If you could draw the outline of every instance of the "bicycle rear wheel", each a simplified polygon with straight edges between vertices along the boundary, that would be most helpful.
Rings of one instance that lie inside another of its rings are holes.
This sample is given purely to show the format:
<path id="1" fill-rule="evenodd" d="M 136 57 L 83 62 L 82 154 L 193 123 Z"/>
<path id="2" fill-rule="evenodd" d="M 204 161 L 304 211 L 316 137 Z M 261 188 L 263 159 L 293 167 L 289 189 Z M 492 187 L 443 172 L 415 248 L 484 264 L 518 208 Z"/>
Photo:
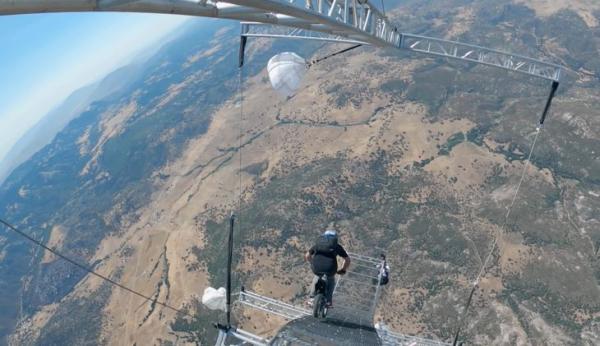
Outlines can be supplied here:
<path id="1" fill-rule="evenodd" d="M 313 316 L 316 318 L 320 318 L 324 317 L 324 311 L 326 302 L 325 301 L 325 296 L 320 293 L 315 296 L 313 303 Z"/>

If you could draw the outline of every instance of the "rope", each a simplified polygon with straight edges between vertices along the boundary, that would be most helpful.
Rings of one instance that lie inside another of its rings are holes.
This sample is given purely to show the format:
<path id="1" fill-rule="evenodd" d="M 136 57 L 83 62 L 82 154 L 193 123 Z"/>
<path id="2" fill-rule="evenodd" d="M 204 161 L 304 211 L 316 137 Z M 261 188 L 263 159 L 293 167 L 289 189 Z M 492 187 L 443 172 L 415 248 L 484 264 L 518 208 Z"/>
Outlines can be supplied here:
<path id="1" fill-rule="evenodd" d="M 320 62 L 325 60 L 331 57 L 344 53 L 362 46 L 362 44 L 358 44 L 350 47 L 325 56 L 321 58 L 313 60 L 308 64 L 308 68 L 309 67 Z"/>
<path id="2" fill-rule="evenodd" d="M 384 17 L 386 17 L 386 13 L 384 4 L 384 0 L 381 0 L 382 12 Z"/>
<path id="3" fill-rule="evenodd" d="M 461 317 L 459 325 L 456 332 L 453 344 L 455 346 L 457 343 L 460 332 L 464 324 L 464 322 L 474 294 L 479 284 L 481 277 L 485 274 L 486 268 L 496 248 L 499 237 L 503 234 L 518 195 L 531 161 L 532 155 L 536 145 L 542 127 L 541 125 L 536 128 L 536 132 L 524 167 L 512 198 L 511 202 L 507 208 L 507 211 L 499 233 L 495 236 L 488 254 L 482 264 L 479 272 L 475 279 L 466 304 Z"/>
<path id="4" fill-rule="evenodd" d="M 237 215 L 232 209 L 231 217 L 236 219 L 237 223 L 237 236 L 241 238 L 242 227 L 241 216 L 243 197 L 242 171 L 243 159 L 243 141 L 244 129 L 243 125 L 244 119 L 244 68 L 242 64 L 239 67 L 238 83 L 239 103 L 240 109 L 238 123 L 239 121 L 238 146 L 238 178 Z M 234 280 L 241 281 L 239 274 L 234 271 L 233 276 Z M 235 200 L 233 208 L 235 210 Z M 234 228 L 234 225 L 230 226 Z"/>
<path id="5" fill-rule="evenodd" d="M 241 224 L 240 220 L 242 204 L 242 168 L 243 156 L 242 140 L 243 132 L 244 110 L 243 106 L 244 104 L 244 100 L 243 77 L 243 67 L 239 67 L 239 87 L 240 103 L 239 126 L 239 188 L 238 213 L 238 228 L 241 233 Z"/>
<path id="6" fill-rule="evenodd" d="M 530 164 L 531 157 L 541 130 L 541 127 L 537 127 L 535 136 L 532 145 L 531 149 L 528 156 L 519 181 L 511 202 L 509 206 L 505 215 L 504 221 L 500 230 L 503 231 L 507 223 L 518 195 L 520 189 L 524 180 L 525 176 Z M 481 268 L 479 273 L 476 278 L 474 284 L 478 284 L 480 278 L 484 273 L 486 267 L 491 258 L 492 254 L 495 249 L 497 242 L 498 237 L 495 237 L 492 246 L 491 250 L 488 254 Z"/>
<path id="7" fill-rule="evenodd" d="M 49 247 L 20 230 L 10 223 L 0 218 L 0 223 L 19 235 L 47 251 L 75 266 L 109 283 L 141 298 L 169 309 L 175 312 L 177 312 L 193 318 L 194 316 L 184 311 L 174 307 L 164 302 L 159 301 L 155 298 L 146 295 L 117 282 L 95 271 L 91 268 L 84 265 L 72 259 L 58 251 Z"/>

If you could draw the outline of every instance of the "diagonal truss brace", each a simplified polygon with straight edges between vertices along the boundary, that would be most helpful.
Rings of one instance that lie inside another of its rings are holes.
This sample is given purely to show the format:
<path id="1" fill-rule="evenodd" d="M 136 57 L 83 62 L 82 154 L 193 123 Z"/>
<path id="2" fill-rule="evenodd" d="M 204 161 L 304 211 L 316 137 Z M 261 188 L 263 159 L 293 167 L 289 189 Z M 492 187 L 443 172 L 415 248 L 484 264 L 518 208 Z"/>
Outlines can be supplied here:
<path id="1" fill-rule="evenodd" d="M 561 71 L 561 66 L 526 57 L 518 54 L 507 53 L 479 46 L 441 39 L 406 33 L 402 33 L 398 42 L 391 47 L 428 55 L 490 66 L 556 82 L 560 81 Z M 367 46 L 368 42 L 350 39 L 345 36 L 313 32 L 303 29 L 293 29 L 285 27 L 245 22 L 242 26 L 241 36 L 248 37 L 303 39 L 327 41 L 337 43 L 362 44 Z"/>
<path id="2" fill-rule="evenodd" d="M 293 19 L 286 24 L 286 18 L 280 18 L 280 25 L 291 26 L 333 35 L 340 35 L 350 40 L 356 40 L 377 46 L 397 46 L 400 42 L 401 36 L 396 27 L 374 6 L 370 0 L 226 0 L 228 3 L 260 9 L 268 12 L 280 14 Z"/>
<path id="3" fill-rule="evenodd" d="M 342 35 L 349 39 L 363 41 L 376 46 L 397 45 L 401 38 L 395 26 L 368 0 L 0 0 L 0 14 L 20 14 L 29 13 L 62 12 L 104 11 L 166 13 L 208 17 L 223 18 L 288 26 L 335 35 Z"/>
<path id="4" fill-rule="evenodd" d="M 241 22 L 241 36 L 244 37 L 267 38 L 277 38 L 292 39 L 309 40 L 322 41 L 334 43 L 361 44 L 366 44 L 365 42 L 357 40 L 349 39 L 343 36 L 324 33 L 300 28 L 291 28 L 280 26 L 269 25 L 260 23 L 250 22 Z"/>
<path id="5" fill-rule="evenodd" d="M 298 307 L 264 296 L 248 291 L 242 291 L 239 295 L 238 303 L 243 305 L 280 316 L 290 320 L 311 315 L 308 310 Z M 384 346 L 390 346 L 394 345 L 399 346 L 449 346 L 450 344 L 435 340 L 422 338 L 414 336 L 406 335 L 390 331 L 385 327 L 378 327 L 376 324 L 376 329 L 382 341 Z M 248 333 L 237 328 L 236 332 L 247 338 L 241 338 L 237 335 L 233 335 L 240 339 L 255 345 L 262 345 L 268 341 L 258 336 L 252 335 L 247 335 Z M 255 342 L 249 340 L 251 337 Z"/>
<path id="6" fill-rule="evenodd" d="M 435 38 L 403 33 L 401 42 L 399 48 L 425 54 L 448 58 L 491 66 L 553 81 L 559 81 L 561 72 L 561 66 L 526 57 L 518 54 L 513 54 L 473 45 L 458 42 Z"/>
<path id="7" fill-rule="evenodd" d="M 450 346 L 451 344 L 436 340 L 431 339 L 427 339 L 414 336 L 405 335 L 398 333 L 392 332 L 384 328 L 376 328 L 378 334 L 382 341 L 383 346 L 446 346 Z"/>
<path id="8" fill-rule="evenodd" d="M 274 314 L 287 319 L 291 320 L 310 315 L 310 311 L 290 304 L 285 303 L 275 299 L 260 295 L 250 291 L 241 291 L 239 294 L 237 303 L 245 305 L 265 312 Z"/>
<path id="9" fill-rule="evenodd" d="M 246 23 L 246 36 L 278 37 L 316 39 L 359 44 L 367 44 L 379 47 L 390 47 L 496 67 L 558 82 L 560 78 L 561 67 L 515 54 L 511 54 L 468 44 L 399 32 L 395 26 L 377 9 L 372 0 L 0 0 L 0 15 L 29 13 L 103 11 L 165 13 L 230 19 L 283 26 L 294 29 L 283 34 L 271 34 L 263 28 L 258 34 L 253 32 L 255 24 Z M 307 31 L 319 33 L 325 36 L 307 34 Z"/>

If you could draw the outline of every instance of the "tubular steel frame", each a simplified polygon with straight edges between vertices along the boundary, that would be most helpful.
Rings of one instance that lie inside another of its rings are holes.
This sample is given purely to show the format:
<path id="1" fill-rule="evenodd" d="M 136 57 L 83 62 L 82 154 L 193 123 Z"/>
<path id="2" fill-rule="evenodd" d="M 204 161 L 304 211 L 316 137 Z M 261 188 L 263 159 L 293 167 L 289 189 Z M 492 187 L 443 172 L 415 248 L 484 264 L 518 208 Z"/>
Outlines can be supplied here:
<path id="1" fill-rule="evenodd" d="M 561 66 L 526 57 L 520 54 L 513 54 L 469 44 L 400 32 L 374 4 L 371 0 L 164 0 L 0 0 L 0 15 L 54 12 L 81 12 L 98 11 L 162 13 L 238 20 L 242 22 L 242 42 L 249 37 L 257 37 L 320 40 L 329 42 L 359 44 L 400 49 L 412 52 L 490 66 L 552 81 L 552 90 L 540 122 L 542 126 L 561 76 Z M 239 298 L 239 303 L 291 319 L 306 315 L 306 310 L 249 292 L 241 292 Z M 381 330 L 380 334 L 387 345 L 447 345 L 436 341 L 423 339 Z M 232 328 L 229 324 L 220 330 L 217 344 L 224 344 L 228 334 L 255 345 L 264 345 L 268 341 L 245 331 Z M 379 260 L 355 254 L 350 255 L 366 267 L 378 264 Z M 365 312 L 372 317 L 381 289 L 377 284 L 373 302 Z M 338 284 L 347 282 L 351 284 L 351 278 L 344 278 Z"/>
<path id="2" fill-rule="evenodd" d="M 231 19 L 250 22 L 244 24 L 242 35 L 249 37 L 274 37 L 324 40 L 333 42 L 354 43 L 400 49 L 424 54 L 491 66 L 557 82 L 560 80 L 561 66 L 522 56 L 458 42 L 400 32 L 374 4 L 372 0 L 184 0 L 0 0 L 0 14 L 20 14 L 29 13 L 62 12 L 105 11 L 163 13 L 207 17 Z M 261 24 L 269 24 L 288 27 L 287 31 L 281 32 L 280 28 L 266 28 Z M 260 32 L 252 31 L 259 26 Z"/>

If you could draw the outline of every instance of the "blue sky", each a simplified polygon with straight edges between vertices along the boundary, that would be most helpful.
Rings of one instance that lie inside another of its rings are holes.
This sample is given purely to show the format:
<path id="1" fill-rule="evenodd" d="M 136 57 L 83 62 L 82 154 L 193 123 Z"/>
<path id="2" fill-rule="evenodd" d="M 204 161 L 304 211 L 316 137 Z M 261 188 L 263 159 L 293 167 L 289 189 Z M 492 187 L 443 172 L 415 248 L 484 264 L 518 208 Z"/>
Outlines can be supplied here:
<path id="1" fill-rule="evenodd" d="M 32 126 L 40 120 L 49 110 L 58 105 L 72 92 L 85 85 L 95 81 L 128 62 L 138 54 L 153 45 L 158 45 L 167 38 L 170 33 L 186 21 L 186 17 L 169 15 L 112 13 L 54 13 L 47 14 L 0 16 L 0 163 L 13 144 Z"/>

